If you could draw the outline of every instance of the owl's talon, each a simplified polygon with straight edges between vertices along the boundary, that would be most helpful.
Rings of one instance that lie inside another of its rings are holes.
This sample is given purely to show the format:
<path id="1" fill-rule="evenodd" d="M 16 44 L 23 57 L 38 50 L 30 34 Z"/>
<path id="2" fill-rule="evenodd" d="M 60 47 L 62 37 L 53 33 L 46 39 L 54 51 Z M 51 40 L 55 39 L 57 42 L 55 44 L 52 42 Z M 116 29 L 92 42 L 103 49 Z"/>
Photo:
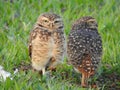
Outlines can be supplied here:
<path id="1" fill-rule="evenodd" d="M 87 84 L 83 83 L 80 85 L 84 88 L 87 88 L 89 86 Z"/>

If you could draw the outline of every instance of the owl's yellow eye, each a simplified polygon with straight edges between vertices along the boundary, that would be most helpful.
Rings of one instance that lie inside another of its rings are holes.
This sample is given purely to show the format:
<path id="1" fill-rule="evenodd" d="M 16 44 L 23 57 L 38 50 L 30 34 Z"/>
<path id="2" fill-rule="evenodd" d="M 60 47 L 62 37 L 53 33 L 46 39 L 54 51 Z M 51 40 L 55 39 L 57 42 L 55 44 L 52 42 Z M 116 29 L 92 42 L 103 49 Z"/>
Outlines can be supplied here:
<path id="1" fill-rule="evenodd" d="M 45 20 L 43 21 L 47 23 L 48 21 L 49 20 Z"/>
<path id="2" fill-rule="evenodd" d="M 94 23 L 94 21 L 91 21 L 91 23 Z"/>
<path id="3" fill-rule="evenodd" d="M 60 21 L 56 21 L 53 23 L 58 23 Z"/>

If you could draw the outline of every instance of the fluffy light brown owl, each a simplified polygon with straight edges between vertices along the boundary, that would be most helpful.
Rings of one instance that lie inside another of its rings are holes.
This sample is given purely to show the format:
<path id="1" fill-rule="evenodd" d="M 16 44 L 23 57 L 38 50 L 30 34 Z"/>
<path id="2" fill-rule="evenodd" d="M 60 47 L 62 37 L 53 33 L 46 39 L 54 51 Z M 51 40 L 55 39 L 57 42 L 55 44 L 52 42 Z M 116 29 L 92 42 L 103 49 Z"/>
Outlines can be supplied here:
<path id="1" fill-rule="evenodd" d="M 69 63 L 73 65 L 76 71 L 80 72 L 81 74 L 82 72 L 82 77 L 81 84 L 83 87 L 87 87 L 88 86 L 87 82 L 90 76 L 94 75 L 100 62 L 102 55 L 102 42 L 101 37 L 98 32 L 98 26 L 97 22 L 94 18 L 90 16 L 85 16 L 87 17 L 83 17 L 79 19 L 74 22 L 69 35 L 68 37 L 67 48 L 68 59 Z"/>
<path id="2" fill-rule="evenodd" d="M 65 50 L 66 52 L 65 47 L 65 41 L 64 26 L 62 18 L 58 15 L 57 14 L 49 13 L 45 13 L 43 14 L 42 14 L 38 17 L 37 22 L 36 22 L 34 27 L 30 34 L 29 43 L 29 56 L 30 54 L 33 69 L 37 70 L 38 71 L 42 71 L 43 76 L 44 75 L 47 68 L 48 69 L 52 70 L 53 69 L 64 60 Z"/>

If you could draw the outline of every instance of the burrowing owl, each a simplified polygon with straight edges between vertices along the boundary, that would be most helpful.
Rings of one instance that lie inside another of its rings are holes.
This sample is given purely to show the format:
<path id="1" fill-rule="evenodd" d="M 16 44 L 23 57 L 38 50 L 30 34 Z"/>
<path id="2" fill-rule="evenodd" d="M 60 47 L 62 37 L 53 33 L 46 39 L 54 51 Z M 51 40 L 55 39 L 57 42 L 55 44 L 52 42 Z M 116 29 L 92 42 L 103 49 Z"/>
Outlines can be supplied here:
<path id="1" fill-rule="evenodd" d="M 36 22 L 34 27 L 30 34 L 29 45 L 29 54 L 31 58 L 32 66 L 35 70 L 39 71 L 43 71 L 42 72 L 44 76 L 45 72 L 46 68 L 51 69 L 56 68 L 56 65 L 60 64 L 63 60 L 64 59 L 65 47 L 65 42 L 64 25 L 62 19 L 60 16 L 52 13 L 45 13 L 41 15 L 40 15 Z"/>
<path id="2" fill-rule="evenodd" d="M 101 36 L 99 34 L 97 28 L 98 30 L 98 25 L 95 19 L 90 16 L 85 16 L 87 17 L 83 17 L 73 23 L 72 27 L 72 31 L 71 29 L 68 39 L 67 46 L 68 60 L 69 60 L 68 62 L 74 66 L 75 70 L 77 70 L 77 71 L 82 73 L 82 78 L 81 85 L 84 87 L 88 86 L 87 85 L 87 79 L 92 75 L 94 75 L 102 56 L 102 43 Z"/>

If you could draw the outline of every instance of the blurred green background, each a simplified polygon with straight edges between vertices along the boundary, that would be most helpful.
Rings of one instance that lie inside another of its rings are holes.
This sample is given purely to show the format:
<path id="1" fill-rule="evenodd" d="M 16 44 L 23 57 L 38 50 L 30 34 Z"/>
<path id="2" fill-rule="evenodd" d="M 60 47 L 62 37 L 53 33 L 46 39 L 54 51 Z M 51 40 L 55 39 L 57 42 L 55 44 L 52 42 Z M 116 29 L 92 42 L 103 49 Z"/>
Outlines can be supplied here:
<path id="1" fill-rule="evenodd" d="M 103 50 L 102 67 L 109 67 L 111 68 L 107 71 L 110 72 L 115 72 L 119 74 L 120 74 L 120 43 L 120 0 L 0 0 L 0 65 L 4 66 L 4 68 L 8 71 L 13 72 L 14 65 L 18 65 L 23 61 L 27 63 L 30 63 L 30 59 L 28 55 L 28 39 L 30 31 L 35 23 L 37 18 L 41 13 L 48 12 L 53 12 L 59 15 L 63 18 L 65 27 L 65 31 L 66 35 L 68 35 L 72 24 L 75 20 L 83 16 L 93 16 L 98 22 L 99 28 L 99 32 L 102 37 L 103 45 Z M 12 81 L 8 79 L 7 82 L 2 83 L 0 84 L 1 90 L 31 90 L 35 89 L 42 90 L 82 90 L 77 86 L 68 84 L 70 80 L 62 79 L 59 77 L 59 73 L 63 73 L 61 72 L 65 70 L 71 71 L 71 67 L 66 67 L 68 66 L 63 65 L 62 71 L 60 68 L 55 74 L 58 78 L 54 80 L 48 80 L 44 82 L 43 83 L 40 77 L 40 81 L 33 74 L 29 70 L 28 76 L 24 76 L 24 72 L 18 73 L 20 74 L 16 76 L 15 80 Z M 30 76 L 34 76 L 30 83 L 29 81 L 28 83 L 28 77 L 32 77 Z M 71 77 L 67 79 L 71 80 L 72 76 L 70 73 Z M 101 69 L 100 72 L 104 72 Z"/>

